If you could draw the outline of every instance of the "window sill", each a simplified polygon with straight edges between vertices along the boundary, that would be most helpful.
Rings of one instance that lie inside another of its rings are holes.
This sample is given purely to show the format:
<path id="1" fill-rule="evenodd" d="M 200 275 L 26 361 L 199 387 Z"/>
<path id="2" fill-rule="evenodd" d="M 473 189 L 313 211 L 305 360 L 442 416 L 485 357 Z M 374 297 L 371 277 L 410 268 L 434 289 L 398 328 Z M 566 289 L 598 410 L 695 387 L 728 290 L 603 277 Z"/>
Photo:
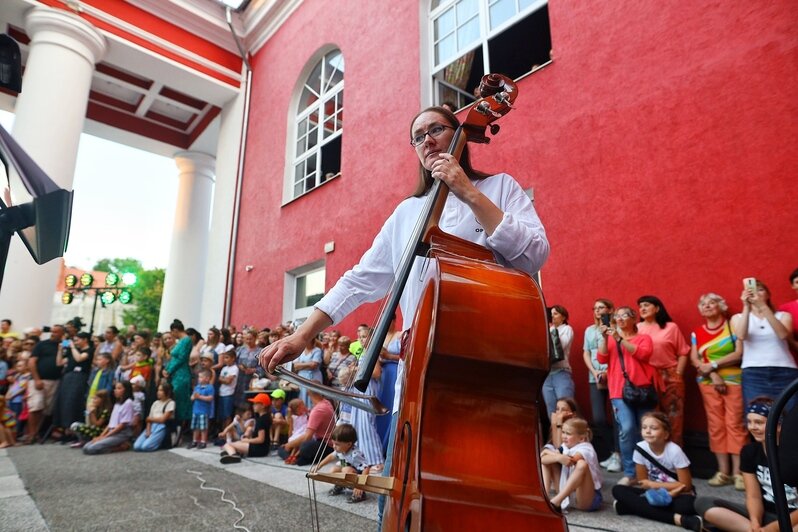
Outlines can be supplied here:
<path id="1" fill-rule="evenodd" d="M 334 181 L 341 176 L 340 172 L 327 179 L 322 183 L 311 189 L 301 194 L 283 202 L 281 205 L 281 208 L 286 206 L 302 198 L 307 195 L 312 193 L 316 191 L 320 188 L 329 183 Z"/>

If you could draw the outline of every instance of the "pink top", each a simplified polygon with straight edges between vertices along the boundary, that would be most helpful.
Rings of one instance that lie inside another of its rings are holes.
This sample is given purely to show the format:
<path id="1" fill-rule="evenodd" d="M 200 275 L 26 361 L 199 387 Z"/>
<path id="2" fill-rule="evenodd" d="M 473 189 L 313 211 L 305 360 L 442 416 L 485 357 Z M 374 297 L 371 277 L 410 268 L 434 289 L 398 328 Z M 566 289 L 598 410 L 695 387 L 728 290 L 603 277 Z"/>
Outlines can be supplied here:
<path id="1" fill-rule="evenodd" d="M 638 385 L 657 383 L 655 371 L 648 362 L 651 357 L 653 348 L 651 337 L 644 334 L 638 334 L 627 341 L 637 346 L 635 352 L 631 356 L 624 348 L 624 364 L 628 375 L 632 383 Z M 622 398 L 623 392 L 624 379 L 618 355 L 617 342 L 612 336 L 608 336 L 606 340 L 608 354 L 602 354 L 599 350 L 597 357 L 598 363 L 608 364 L 608 381 L 609 395 L 612 400 Z"/>
<path id="2" fill-rule="evenodd" d="M 323 440 L 329 444 L 329 438 L 331 433 L 335 426 L 334 418 L 335 412 L 331 403 L 327 400 L 323 400 L 314 405 L 310 412 L 306 429 L 312 429 L 316 440 Z"/>
<path id="3" fill-rule="evenodd" d="M 793 321 L 793 333 L 798 336 L 798 300 L 794 300 L 787 303 L 782 304 L 778 309 L 780 311 L 786 312 L 792 315 Z"/>
<path id="4" fill-rule="evenodd" d="M 690 351 L 690 347 L 677 325 L 673 322 L 668 322 L 663 329 L 655 322 L 652 324 L 641 322 L 637 324 L 637 329 L 639 333 L 650 336 L 653 342 L 653 352 L 649 361 L 649 364 L 657 368 L 662 369 L 671 368 L 677 365 L 679 356 L 687 356 Z"/>

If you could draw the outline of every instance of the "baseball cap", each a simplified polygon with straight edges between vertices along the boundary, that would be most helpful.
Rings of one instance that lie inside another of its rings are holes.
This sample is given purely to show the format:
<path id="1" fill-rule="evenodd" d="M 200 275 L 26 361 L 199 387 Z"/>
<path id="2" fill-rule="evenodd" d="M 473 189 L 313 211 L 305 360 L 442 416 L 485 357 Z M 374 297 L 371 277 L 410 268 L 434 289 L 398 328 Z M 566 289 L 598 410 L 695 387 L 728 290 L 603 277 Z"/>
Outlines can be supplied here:
<path id="1" fill-rule="evenodd" d="M 271 406 L 271 400 L 268 394 L 264 393 L 258 393 L 253 399 L 249 399 L 249 402 L 262 404 L 265 406 Z"/>
<path id="2" fill-rule="evenodd" d="M 276 399 L 284 399 L 286 398 L 286 394 L 284 390 L 280 389 L 275 389 L 277 390 L 272 391 L 270 395 L 271 395 L 271 398 Z"/>

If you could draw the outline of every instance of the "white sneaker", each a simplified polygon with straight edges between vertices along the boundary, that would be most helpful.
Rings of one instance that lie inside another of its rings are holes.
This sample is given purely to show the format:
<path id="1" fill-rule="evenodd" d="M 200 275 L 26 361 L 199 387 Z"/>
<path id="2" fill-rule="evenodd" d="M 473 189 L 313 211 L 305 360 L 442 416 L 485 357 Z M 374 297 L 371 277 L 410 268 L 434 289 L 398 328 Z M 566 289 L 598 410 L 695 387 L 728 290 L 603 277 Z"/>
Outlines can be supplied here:
<path id="1" fill-rule="evenodd" d="M 606 469 L 607 467 L 611 462 L 614 456 L 613 452 L 608 458 L 600 462 L 599 463 L 599 464 L 601 468 Z"/>
<path id="2" fill-rule="evenodd" d="M 609 459 L 609 462 L 606 468 L 608 472 L 616 473 L 622 470 L 620 458 L 617 453 L 613 453 Z"/>
<path id="3" fill-rule="evenodd" d="M 616 483 L 616 485 L 629 486 L 632 484 L 632 479 L 628 478 L 630 477 L 622 476 Z"/>

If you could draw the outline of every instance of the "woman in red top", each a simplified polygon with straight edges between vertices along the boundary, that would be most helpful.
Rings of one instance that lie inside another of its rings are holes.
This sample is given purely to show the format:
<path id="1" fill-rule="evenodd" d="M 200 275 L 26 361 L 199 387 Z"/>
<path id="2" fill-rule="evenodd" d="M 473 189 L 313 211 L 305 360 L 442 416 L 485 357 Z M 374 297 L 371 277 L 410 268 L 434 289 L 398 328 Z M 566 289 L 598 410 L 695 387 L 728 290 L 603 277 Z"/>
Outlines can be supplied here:
<path id="1" fill-rule="evenodd" d="M 624 476 L 619 480 L 619 484 L 629 485 L 635 477 L 635 470 L 633 456 L 636 439 L 640 433 L 640 425 L 643 415 L 656 405 L 634 405 L 626 403 L 623 399 L 624 376 L 619 359 L 619 345 L 622 350 L 623 360 L 627 375 L 632 383 L 641 386 L 656 382 L 656 371 L 648 362 L 653 351 L 653 344 L 650 336 L 638 333 L 636 327 L 636 313 L 631 307 L 619 307 L 614 316 L 614 327 L 608 327 L 602 324 L 599 328 L 602 338 L 598 347 L 597 360 L 603 364 L 608 364 L 608 379 L 609 395 L 619 433 L 619 444 Z"/>

